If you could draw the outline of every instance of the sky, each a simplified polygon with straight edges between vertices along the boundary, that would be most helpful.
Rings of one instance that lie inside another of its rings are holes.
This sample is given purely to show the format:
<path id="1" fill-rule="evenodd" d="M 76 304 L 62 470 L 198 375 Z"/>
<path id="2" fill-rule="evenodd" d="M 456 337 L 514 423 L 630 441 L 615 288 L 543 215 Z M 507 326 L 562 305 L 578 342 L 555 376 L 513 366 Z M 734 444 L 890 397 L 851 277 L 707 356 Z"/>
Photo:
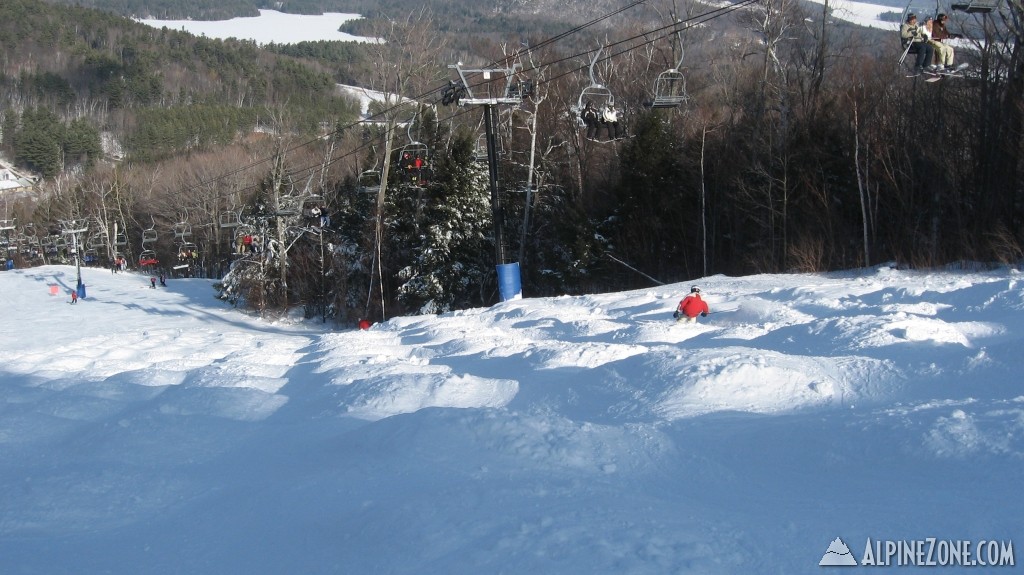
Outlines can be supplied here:
<path id="1" fill-rule="evenodd" d="M 697 281 L 713 313 L 695 325 L 675 323 L 671 313 L 691 282 L 620 293 L 521 299 L 435 316 L 395 317 L 362 331 L 292 316 L 260 318 L 216 299 L 212 279 L 172 279 L 154 290 L 147 275 L 83 268 L 86 297 L 71 305 L 69 295 L 78 280 L 74 266 L 49 266 L 0 272 L 0 572 L 7 574 L 273 574 L 288 573 L 491 574 L 829 573 L 822 561 L 882 562 L 886 543 L 939 541 L 985 551 L 990 540 L 1017 553 L 1024 544 L 1024 393 L 1021 346 L 1024 329 L 1024 279 L 1017 270 L 919 272 L 883 266 L 841 273 L 707 277 Z"/>

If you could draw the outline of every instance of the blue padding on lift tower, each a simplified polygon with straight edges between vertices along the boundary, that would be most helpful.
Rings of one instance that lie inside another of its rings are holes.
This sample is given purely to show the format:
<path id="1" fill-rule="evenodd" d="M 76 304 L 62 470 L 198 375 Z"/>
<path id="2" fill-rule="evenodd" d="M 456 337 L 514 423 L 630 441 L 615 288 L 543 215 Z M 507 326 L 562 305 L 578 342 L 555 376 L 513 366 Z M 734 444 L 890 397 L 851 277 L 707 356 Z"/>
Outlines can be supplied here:
<path id="1" fill-rule="evenodd" d="M 508 301 L 514 299 L 522 299 L 522 293 L 519 263 L 516 262 L 508 264 L 501 264 L 496 266 L 497 270 L 500 296 L 502 301 Z"/>

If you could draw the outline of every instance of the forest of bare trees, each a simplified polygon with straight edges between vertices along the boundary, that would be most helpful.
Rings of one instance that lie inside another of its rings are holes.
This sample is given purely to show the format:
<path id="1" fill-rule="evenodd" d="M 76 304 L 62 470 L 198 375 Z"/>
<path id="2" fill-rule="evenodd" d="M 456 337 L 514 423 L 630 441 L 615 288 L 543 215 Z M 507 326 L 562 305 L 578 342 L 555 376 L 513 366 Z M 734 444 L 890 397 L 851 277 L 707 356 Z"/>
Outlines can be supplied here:
<path id="1" fill-rule="evenodd" d="M 7 158 L 44 176 L 34 199 L 5 203 L 4 221 L 17 221 L 20 229 L 6 240 L 17 266 L 70 259 L 61 222 L 85 222 L 96 241 L 91 264 L 108 265 L 120 255 L 137 267 L 141 251 L 154 251 L 158 262 L 142 269 L 223 277 L 220 296 L 265 312 L 301 304 L 309 316 L 339 322 L 486 305 L 496 301 L 494 232 L 500 225 L 506 253 L 520 264 L 526 297 L 626 289 L 717 274 L 835 270 L 891 262 L 911 266 L 934 266 L 963 260 L 1010 263 L 1024 258 L 1024 64 L 1021 2 L 1008 0 L 993 14 L 952 14 L 969 38 L 957 46 L 957 60 L 972 64 L 968 75 L 932 83 L 904 76 L 895 34 L 857 28 L 832 17 L 841 5 L 778 0 L 746 1 L 726 9 L 668 0 L 646 3 L 644 18 L 619 17 L 555 42 L 539 33 L 476 40 L 445 34 L 428 8 L 361 23 L 384 43 L 338 48 L 316 44 L 266 50 L 244 42 L 221 42 L 147 28 L 106 13 L 13 0 L 2 8 L 2 150 Z M 519 105 L 495 109 L 501 212 L 494 212 L 482 144 L 483 108 L 439 103 L 456 61 L 495 69 L 517 64 L 516 82 L 528 80 L 534 92 Z M 582 89 L 595 81 L 612 93 L 628 136 L 612 142 L 587 140 L 577 111 Z M 682 61 L 686 102 L 679 107 L 649 108 L 657 76 Z M 333 87 L 341 78 L 386 94 L 360 123 L 356 104 Z M 424 166 L 413 173 L 399 156 L 422 145 Z M 58 57 L 41 61 L 37 56 L 50 39 L 58 45 Z"/>

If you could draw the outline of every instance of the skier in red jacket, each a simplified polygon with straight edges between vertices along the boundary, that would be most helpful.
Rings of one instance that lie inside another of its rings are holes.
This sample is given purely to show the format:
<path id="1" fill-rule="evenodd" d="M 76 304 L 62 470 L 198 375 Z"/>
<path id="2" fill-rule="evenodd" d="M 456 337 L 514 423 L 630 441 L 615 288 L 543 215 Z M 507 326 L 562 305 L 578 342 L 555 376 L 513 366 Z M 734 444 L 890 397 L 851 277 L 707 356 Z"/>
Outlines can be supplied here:
<path id="1" fill-rule="evenodd" d="M 700 289 L 694 285 L 691 289 L 691 293 L 680 301 L 673 315 L 678 321 L 685 321 L 688 323 L 695 323 L 698 315 L 705 317 L 710 313 L 707 303 L 700 297 Z"/>

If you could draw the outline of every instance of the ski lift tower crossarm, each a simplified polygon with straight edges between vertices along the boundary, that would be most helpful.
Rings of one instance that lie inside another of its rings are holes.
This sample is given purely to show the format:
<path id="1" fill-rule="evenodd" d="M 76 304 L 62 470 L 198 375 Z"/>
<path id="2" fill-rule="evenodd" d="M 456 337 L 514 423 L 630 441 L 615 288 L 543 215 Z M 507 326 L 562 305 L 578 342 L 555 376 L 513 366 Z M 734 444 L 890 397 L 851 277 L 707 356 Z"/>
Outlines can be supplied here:
<path id="1" fill-rule="evenodd" d="M 463 68 L 461 62 L 447 67 L 456 70 L 461 82 L 460 87 L 464 92 L 456 100 L 457 105 L 510 105 L 517 106 L 521 104 L 524 96 L 529 96 L 532 89 L 529 82 L 519 82 L 518 75 L 522 67 L 518 62 L 507 68 L 491 68 L 477 69 Z M 493 83 L 501 81 L 501 94 L 495 94 L 489 89 Z M 482 77 L 483 82 L 472 83 L 468 80 L 467 75 Z"/>

